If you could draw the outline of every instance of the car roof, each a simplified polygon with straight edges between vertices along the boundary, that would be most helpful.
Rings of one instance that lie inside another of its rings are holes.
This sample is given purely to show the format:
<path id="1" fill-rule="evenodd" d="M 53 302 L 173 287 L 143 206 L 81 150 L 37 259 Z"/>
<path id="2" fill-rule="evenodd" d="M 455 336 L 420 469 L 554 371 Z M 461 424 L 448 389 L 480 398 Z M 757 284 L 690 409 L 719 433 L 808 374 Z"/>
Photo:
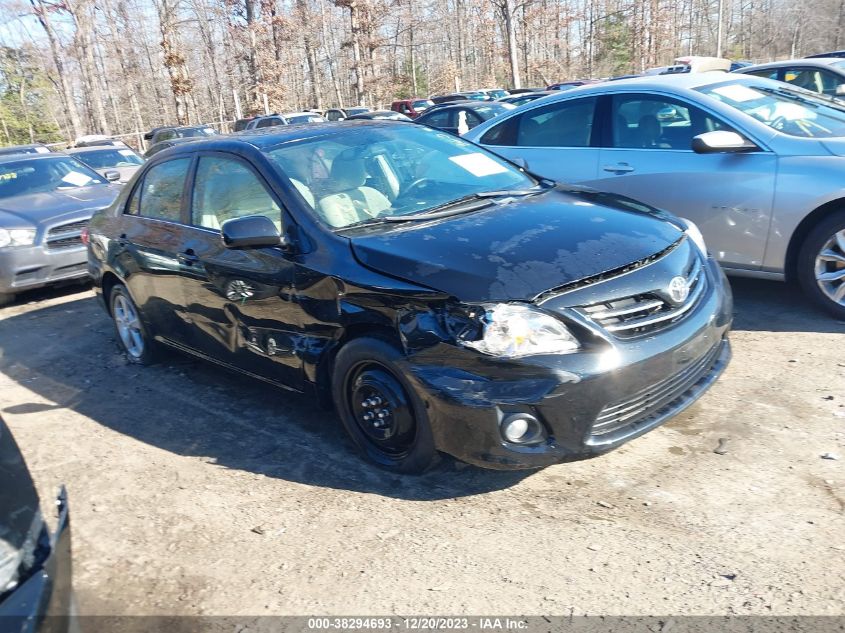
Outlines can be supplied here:
<path id="1" fill-rule="evenodd" d="M 749 71 L 757 69 L 778 68 L 786 66 L 808 66 L 825 67 L 835 64 L 841 64 L 844 58 L 830 57 L 828 58 L 804 58 L 785 60 L 752 65 L 741 68 L 733 72 L 741 73 L 745 73 Z"/>
<path id="2" fill-rule="evenodd" d="M 66 154 L 84 153 L 94 151 L 113 150 L 120 150 L 133 149 L 125 145 L 113 145 L 110 144 L 106 145 L 94 145 L 68 148 L 62 151 Z"/>
<path id="3" fill-rule="evenodd" d="M 63 152 L 52 152 L 50 153 L 39 153 L 17 154 L 0 155 L 0 164 L 12 162 L 18 162 L 28 160 L 46 160 L 67 157 Z"/>

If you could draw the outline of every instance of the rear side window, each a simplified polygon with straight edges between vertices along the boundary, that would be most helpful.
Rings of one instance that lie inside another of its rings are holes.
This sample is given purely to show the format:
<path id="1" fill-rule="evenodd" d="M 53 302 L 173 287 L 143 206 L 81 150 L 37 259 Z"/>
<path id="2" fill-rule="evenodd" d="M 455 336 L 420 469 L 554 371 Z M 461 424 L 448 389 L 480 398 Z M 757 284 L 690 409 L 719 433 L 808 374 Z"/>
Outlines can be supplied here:
<path id="1" fill-rule="evenodd" d="M 174 222 L 181 222 L 181 216 L 182 198 L 189 167 L 191 162 L 191 158 L 179 158 L 156 165 L 149 169 L 145 174 L 142 185 L 136 190 L 135 195 L 140 191 L 140 200 L 137 206 L 137 214 L 144 217 L 166 220 Z M 129 206 L 128 212 L 131 212 L 132 205 L 136 203 L 134 197 Z"/>
<path id="2" fill-rule="evenodd" d="M 777 80 L 778 78 L 778 69 L 765 69 L 761 70 L 757 70 L 745 73 L 744 74 L 770 79 Z"/>
<path id="3" fill-rule="evenodd" d="M 591 146 L 597 98 L 587 98 L 555 103 L 528 111 L 508 119 L 490 129 L 481 139 L 482 144 L 492 145 L 534 147 L 587 147 Z"/>
<path id="4" fill-rule="evenodd" d="M 260 128 L 276 126 L 282 124 L 282 119 L 275 117 L 271 118 L 263 119 L 256 124 L 256 128 Z"/>
<path id="5" fill-rule="evenodd" d="M 191 218 L 193 225 L 218 230 L 226 220 L 247 216 L 262 215 L 271 219 L 279 230 L 281 230 L 281 210 L 255 173 L 239 160 L 220 157 L 204 157 L 200 158 L 195 179 Z"/>
<path id="6" fill-rule="evenodd" d="M 443 110 L 429 114 L 421 122 L 427 125 L 440 128 L 455 127 L 450 123 L 453 119 L 454 112 L 450 110 Z"/>
<path id="7" fill-rule="evenodd" d="M 818 93 L 832 96 L 836 94 L 836 90 L 840 82 L 839 78 L 832 73 L 822 70 L 814 68 L 790 68 L 784 70 L 783 81 Z"/>

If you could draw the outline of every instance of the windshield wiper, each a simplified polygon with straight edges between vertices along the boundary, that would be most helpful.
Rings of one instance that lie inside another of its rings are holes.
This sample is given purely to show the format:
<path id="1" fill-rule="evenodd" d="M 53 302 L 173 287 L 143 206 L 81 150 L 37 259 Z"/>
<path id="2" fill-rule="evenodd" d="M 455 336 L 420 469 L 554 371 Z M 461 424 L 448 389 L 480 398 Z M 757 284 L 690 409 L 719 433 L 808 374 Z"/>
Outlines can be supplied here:
<path id="1" fill-rule="evenodd" d="M 543 193 L 546 189 L 533 189 L 496 190 L 479 192 L 462 197 L 431 208 L 421 213 L 404 215 L 386 216 L 381 219 L 387 222 L 399 222 L 435 219 L 475 210 L 488 206 L 493 198 L 508 197 L 521 197 Z"/>

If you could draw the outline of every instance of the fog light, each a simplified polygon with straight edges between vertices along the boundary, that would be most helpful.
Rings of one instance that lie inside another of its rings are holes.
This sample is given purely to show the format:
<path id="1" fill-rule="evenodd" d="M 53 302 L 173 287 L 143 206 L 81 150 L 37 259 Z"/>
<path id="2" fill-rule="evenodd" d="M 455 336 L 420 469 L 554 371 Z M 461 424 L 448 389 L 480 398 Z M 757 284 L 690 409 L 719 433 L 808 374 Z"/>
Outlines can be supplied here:
<path id="1" fill-rule="evenodd" d="M 519 413 L 508 416 L 501 422 L 501 433 L 505 440 L 512 443 L 521 444 L 526 444 L 535 443 L 542 440 L 545 434 L 541 423 L 532 415 L 525 413 Z"/>

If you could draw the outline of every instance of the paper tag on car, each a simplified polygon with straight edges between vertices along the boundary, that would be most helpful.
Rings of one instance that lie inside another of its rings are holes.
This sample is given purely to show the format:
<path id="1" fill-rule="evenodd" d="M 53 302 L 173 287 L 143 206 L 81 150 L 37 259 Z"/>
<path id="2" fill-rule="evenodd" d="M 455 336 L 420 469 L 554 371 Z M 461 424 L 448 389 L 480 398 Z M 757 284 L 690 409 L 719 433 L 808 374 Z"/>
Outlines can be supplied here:
<path id="1" fill-rule="evenodd" d="M 130 157 L 134 155 L 134 151 L 127 149 L 118 150 L 120 155 Z"/>
<path id="2" fill-rule="evenodd" d="M 497 162 L 491 158 L 481 153 L 468 154 L 450 157 L 450 160 L 475 176 L 480 177 L 507 172 L 507 168 Z"/>
<path id="3" fill-rule="evenodd" d="M 76 186 L 84 186 L 90 183 L 92 179 L 88 176 L 84 174 L 77 172 L 70 172 L 62 178 L 62 182 L 63 181 Z"/>
<path id="4" fill-rule="evenodd" d="M 730 84 L 712 89 L 712 92 L 736 102 L 742 102 L 760 99 L 762 95 L 749 87 L 737 84 Z"/>

